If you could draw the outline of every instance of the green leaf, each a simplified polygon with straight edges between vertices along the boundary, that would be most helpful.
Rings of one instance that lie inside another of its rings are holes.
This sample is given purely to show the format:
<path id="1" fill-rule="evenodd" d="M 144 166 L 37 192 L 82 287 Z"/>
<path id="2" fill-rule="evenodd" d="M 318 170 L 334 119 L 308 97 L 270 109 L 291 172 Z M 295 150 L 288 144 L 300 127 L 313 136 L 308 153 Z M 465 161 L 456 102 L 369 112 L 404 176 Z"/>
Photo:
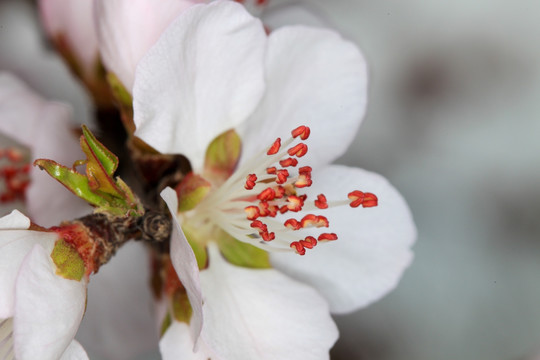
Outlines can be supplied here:
<path id="1" fill-rule="evenodd" d="M 95 155 L 96 159 L 103 167 L 107 175 L 112 176 L 116 170 L 118 166 L 118 158 L 111 152 L 100 142 L 94 136 L 85 125 L 82 125 L 83 136 L 87 144 Z"/>
<path id="2" fill-rule="evenodd" d="M 218 245 L 223 256 L 232 264 L 243 267 L 252 268 L 271 268 L 268 252 L 247 243 L 241 242 L 236 239 L 224 231 L 221 231 L 218 237 Z"/>
<path id="3" fill-rule="evenodd" d="M 98 206 L 104 206 L 107 204 L 107 200 L 95 193 L 89 186 L 87 177 L 73 170 L 59 164 L 54 161 L 45 159 L 36 159 L 34 165 L 45 171 L 76 195 L 93 205 Z"/>

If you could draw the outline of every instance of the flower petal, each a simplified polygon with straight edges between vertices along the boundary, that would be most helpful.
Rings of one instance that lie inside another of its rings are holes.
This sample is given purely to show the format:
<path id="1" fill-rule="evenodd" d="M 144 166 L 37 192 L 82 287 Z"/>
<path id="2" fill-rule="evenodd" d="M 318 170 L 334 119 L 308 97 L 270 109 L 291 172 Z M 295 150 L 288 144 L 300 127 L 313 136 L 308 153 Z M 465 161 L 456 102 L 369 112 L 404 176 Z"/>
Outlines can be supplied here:
<path id="1" fill-rule="evenodd" d="M 330 315 L 327 303 L 315 290 L 288 277 L 273 269 L 255 270 L 230 265 L 223 259 L 214 245 L 210 245 L 210 264 L 208 269 L 200 272 L 201 284 L 205 299 L 204 310 L 205 320 L 202 337 L 208 345 L 220 358 L 233 360 L 250 359 L 328 359 L 330 349 L 338 337 L 338 331 Z"/>
<path id="2" fill-rule="evenodd" d="M 160 352 L 163 360 L 176 360 L 180 359 L 199 360 L 206 360 L 211 358 L 211 356 L 201 349 L 196 353 L 193 352 L 194 345 L 190 333 L 188 324 L 181 322 L 173 321 L 163 336 L 159 343 Z"/>
<path id="3" fill-rule="evenodd" d="M 60 359 L 58 360 L 87 360 L 89 359 L 83 347 L 76 340 L 72 340 L 72 341 L 67 348 Z"/>
<path id="4" fill-rule="evenodd" d="M 176 215 L 178 206 L 176 191 L 168 187 L 161 192 L 161 196 L 166 203 L 172 215 L 173 221 L 173 229 L 171 237 L 171 247 L 170 252 L 171 260 L 178 276 L 186 290 L 193 312 L 190 322 L 191 326 L 191 335 L 196 347 L 203 324 L 202 296 L 201 292 L 199 276 L 199 271 L 196 259 L 192 249 L 182 231 Z"/>
<path id="5" fill-rule="evenodd" d="M 330 30 L 310 28 L 303 26 L 290 26 L 273 31 L 269 38 L 266 62 L 266 73 L 267 85 L 265 95 L 259 106 L 244 127 L 239 129 L 243 142 L 245 154 L 257 153 L 269 147 L 277 137 L 289 138 L 292 130 L 301 124 L 311 127 L 311 135 L 308 141 L 309 151 L 305 159 L 312 166 L 329 163 L 344 153 L 354 137 L 364 115 L 367 95 L 367 72 L 364 58 L 355 45 L 341 38 L 337 33 Z M 246 161 L 249 155 L 241 160 Z"/>
<path id="6" fill-rule="evenodd" d="M 156 44 L 141 61 L 137 69 L 134 91 L 134 120 L 137 127 L 135 134 L 163 153 L 179 153 L 188 157 L 195 171 L 201 172 L 207 145 L 218 135 L 241 124 L 256 106 L 264 91 L 263 60 L 266 42 L 266 36 L 261 22 L 249 15 L 241 5 L 227 1 L 217 1 L 211 4 L 193 6 L 181 14 L 164 33 Z"/>
<path id="7" fill-rule="evenodd" d="M 85 314 L 85 319 L 82 323 L 77 336 L 88 351 L 107 359 L 125 360 L 134 358 L 137 354 L 146 353 L 154 349 L 159 338 L 152 311 L 152 296 L 148 285 L 149 273 L 149 262 L 147 250 L 140 242 L 127 242 L 122 248 L 106 266 L 101 267 L 98 274 L 94 275 L 88 286 L 88 302 Z"/>
<path id="8" fill-rule="evenodd" d="M 61 36 L 62 40 L 66 41 L 70 51 L 73 51 L 78 61 L 80 61 L 85 73 L 90 74 L 95 70 L 98 58 L 98 42 L 93 20 L 92 9 L 94 0 L 79 0 L 75 1 L 67 0 L 39 0 L 40 12 L 44 27 L 50 37 L 55 38 Z"/>
<path id="9" fill-rule="evenodd" d="M 15 284 L 20 267 L 28 253 L 31 251 L 34 245 L 40 244 L 50 252 L 52 252 L 57 236 L 55 233 L 38 232 L 27 230 L 6 230 L 2 229 L 0 233 L 0 318 L 5 318 L 13 316 L 14 310 Z"/>
<path id="10" fill-rule="evenodd" d="M 4 216 L 0 219 L 0 230 L 24 230 L 29 228 L 31 224 L 30 219 L 17 210 L 13 210 L 11 213 Z M 2 239 L 0 239 L 0 244 L 2 243 Z"/>
<path id="11" fill-rule="evenodd" d="M 105 66 L 118 77 L 128 91 L 132 91 L 136 66 L 141 58 L 157 40 L 165 28 L 183 11 L 199 1 L 181 0 L 161 0 L 159 4 L 151 0 L 95 0 L 95 23 L 98 36 L 100 53 Z"/>
<path id="12" fill-rule="evenodd" d="M 376 194 L 379 201 L 378 207 L 362 209 L 345 206 L 320 211 L 320 215 L 326 216 L 330 223 L 330 231 L 338 234 L 338 240 L 328 243 L 319 245 L 302 256 L 294 254 L 271 254 L 272 264 L 292 277 L 312 285 L 329 300 L 332 313 L 345 313 L 366 306 L 382 297 L 396 286 L 403 272 L 412 260 L 411 246 L 416 238 L 416 231 L 411 214 L 403 198 L 382 176 L 356 168 L 334 165 L 313 173 L 314 182 L 308 193 L 308 198 L 315 199 L 317 194 L 324 193 L 329 201 L 347 199 L 347 193 L 356 189 Z"/>
<path id="13" fill-rule="evenodd" d="M 71 131 L 71 125 L 70 121 L 71 111 L 68 107 L 62 104 L 43 100 L 30 90 L 19 80 L 7 73 L 0 73 L 0 132 L 11 137 L 22 144 L 31 148 L 32 152 L 32 162 L 38 158 L 47 158 L 52 159 L 59 163 L 70 165 L 76 160 L 84 158 L 83 154 L 79 147 L 77 139 Z M 45 226 L 55 225 L 60 221 L 84 215 L 91 211 L 90 207 L 37 167 L 32 167 L 30 171 L 31 182 L 26 194 L 28 211 L 33 220 L 40 225 Z"/>
<path id="14" fill-rule="evenodd" d="M 85 308 L 86 288 L 86 281 L 69 280 L 56 275 L 54 263 L 50 257 L 50 252 L 39 245 L 35 245 L 24 261 L 17 278 L 15 292 L 14 334 L 16 358 L 20 360 L 47 359 L 59 359 L 75 336 Z"/>

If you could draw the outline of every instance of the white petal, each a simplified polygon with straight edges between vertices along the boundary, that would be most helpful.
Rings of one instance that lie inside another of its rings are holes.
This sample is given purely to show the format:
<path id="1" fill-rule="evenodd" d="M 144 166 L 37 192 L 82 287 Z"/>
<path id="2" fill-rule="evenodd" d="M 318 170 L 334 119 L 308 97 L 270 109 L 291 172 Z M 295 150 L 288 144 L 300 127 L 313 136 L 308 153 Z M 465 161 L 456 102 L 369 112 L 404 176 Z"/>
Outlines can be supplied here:
<path id="1" fill-rule="evenodd" d="M 15 284 L 19 270 L 24 259 L 31 250 L 35 244 L 40 244 L 51 253 L 58 235 L 54 233 L 39 232 L 26 230 L 0 230 L 0 318 L 5 318 L 13 316 L 14 310 Z"/>
<path id="2" fill-rule="evenodd" d="M 199 1 L 181 0 L 162 0 L 157 3 L 151 0 L 95 0 L 95 20 L 99 41 L 100 53 L 106 67 L 119 78 L 127 90 L 131 92 L 133 85 L 136 66 L 142 57 L 155 42 L 167 26 L 183 11 Z"/>
<path id="3" fill-rule="evenodd" d="M 31 162 L 38 158 L 47 158 L 70 167 L 74 161 L 85 158 L 72 131 L 70 122 L 71 112 L 70 108 L 62 104 L 43 100 L 24 85 L 21 81 L 6 73 L 0 73 L 0 131 L 33 150 Z M 45 226 L 55 225 L 60 221 L 81 216 L 91 211 L 90 207 L 82 200 L 78 198 L 43 171 L 36 167 L 32 167 L 30 171 L 31 183 L 26 194 L 28 211 L 33 220 L 40 225 Z"/>
<path id="4" fill-rule="evenodd" d="M 211 349 L 223 359 L 237 360 L 266 359 L 304 359 L 328 359 L 330 349 L 338 337 L 338 331 L 330 316 L 327 303 L 315 290 L 288 277 L 273 269 L 256 270 L 233 266 L 223 259 L 213 245 L 210 249 L 210 264 L 209 269 L 201 271 L 201 284 L 205 299 L 204 310 L 205 320 L 202 337 Z"/>
<path id="5" fill-rule="evenodd" d="M 50 37 L 62 36 L 67 42 L 67 44 L 78 60 L 87 74 L 92 74 L 96 70 L 96 66 L 98 59 L 98 42 L 93 19 L 93 4 L 94 0 L 39 0 L 40 12 L 44 27 Z"/>
<path id="6" fill-rule="evenodd" d="M 361 53 L 353 43 L 346 41 L 333 31 L 299 26 L 281 28 L 272 32 L 269 38 L 266 66 L 266 74 L 267 84 L 265 96 L 255 112 L 240 130 L 244 147 L 244 154 L 251 154 L 270 147 L 277 137 L 290 138 L 290 131 L 300 125 L 305 125 L 311 127 L 311 136 L 307 143 L 310 150 L 304 159 L 312 166 L 329 163 L 343 154 L 354 137 L 364 115 L 367 95 L 367 73 L 365 61 Z M 247 160 L 250 155 L 245 155 L 241 161 Z"/>
<path id="7" fill-rule="evenodd" d="M 218 1 L 208 5 L 199 5 L 189 8 L 174 21 L 155 45 L 141 61 L 137 69 L 134 91 L 134 120 L 137 127 L 135 134 L 163 153 L 180 153 L 188 157 L 195 171 L 201 171 L 207 145 L 219 134 L 242 123 L 253 110 L 260 99 L 264 90 L 263 65 L 266 37 L 263 27 L 259 20 L 250 16 L 240 4 L 227 1 Z"/>
<path id="8" fill-rule="evenodd" d="M 24 230 L 29 228 L 31 224 L 30 219 L 17 210 L 13 210 L 11 213 L 0 218 L 0 230 Z M 0 244 L 2 241 L 0 239 Z"/>
<path id="9" fill-rule="evenodd" d="M 104 358 L 121 360 L 132 359 L 138 354 L 147 353 L 155 348 L 159 338 L 152 311 L 153 303 L 149 285 L 149 259 L 147 249 L 139 242 L 127 242 L 116 255 L 93 276 L 88 286 L 88 297 L 85 318 L 81 325 L 77 337 L 88 351 Z"/>
<path id="10" fill-rule="evenodd" d="M 1 319 L 0 317 L 0 359 L 5 360 L 11 360 L 14 358 L 13 339 L 13 318 Z"/>
<path id="11" fill-rule="evenodd" d="M 317 194 L 324 193 L 328 200 L 347 200 L 347 195 L 350 191 L 357 190 L 374 193 L 379 198 L 379 206 L 372 208 L 352 208 L 347 205 L 327 210 L 316 211 L 315 214 L 327 216 L 330 223 L 329 231 L 338 234 L 338 240 L 331 242 L 319 244 L 303 256 L 292 254 L 271 254 L 272 265 L 290 275 L 315 287 L 329 300 L 332 312 L 343 313 L 352 311 L 376 301 L 395 287 L 412 258 L 411 246 L 416 238 L 416 231 L 411 214 L 403 198 L 382 176 L 356 168 L 334 165 L 312 174 L 314 182 L 308 193 L 308 199 L 313 199 Z"/>
<path id="12" fill-rule="evenodd" d="M 88 356 L 85 351 L 83 347 L 75 340 L 73 340 L 69 345 L 65 351 L 60 359 L 61 360 L 88 360 Z"/>
<path id="13" fill-rule="evenodd" d="M 86 290 L 86 281 L 68 280 L 55 274 L 55 266 L 50 257 L 50 252 L 39 245 L 35 245 L 24 261 L 16 281 L 14 324 L 15 353 L 18 360 L 50 359 L 55 360 L 61 356 L 73 339 L 83 315 L 85 306 Z"/>
<path id="14" fill-rule="evenodd" d="M 189 327 L 186 323 L 175 321 L 172 323 L 163 336 L 159 343 L 160 352 L 163 360 L 176 360 L 180 359 L 193 360 L 206 360 L 211 358 L 211 355 L 201 349 L 195 353 L 193 351 L 194 345 L 189 331 Z"/>
<path id="15" fill-rule="evenodd" d="M 178 207 L 177 196 L 175 191 L 168 187 L 161 192 L 161 196 L 166 203 L 172 215 L 173 221 L 173 229 L 171 237 L 170 254 L 172 262 L 178 276 L 186 290 L 193 312 L 190 322 L 191 332 L 192 337 L 196 346 L 203 324 L 202 297 L 199 276 L 199 271 L 196 259 L 192 249 L 184 235 L 176 216 Z"/>

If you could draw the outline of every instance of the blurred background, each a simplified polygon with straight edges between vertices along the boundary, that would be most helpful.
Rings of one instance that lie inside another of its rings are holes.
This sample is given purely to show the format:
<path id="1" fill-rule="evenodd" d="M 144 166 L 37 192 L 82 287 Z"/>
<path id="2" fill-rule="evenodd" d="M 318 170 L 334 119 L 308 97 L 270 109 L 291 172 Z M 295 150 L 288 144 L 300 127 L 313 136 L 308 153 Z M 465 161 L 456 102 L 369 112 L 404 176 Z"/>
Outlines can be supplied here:
<path id="1" fill-rule="evenodd" d="M 350 315 L 335 317 L 342 335 L 332 352 L 332 359 L 415 360 L 451 359 L 500 360 L 535 359 L 535 354 L 540 353 L 540 149 L 540 2 L 531 0 L 456 0 L 449 2 L 426 0 L 310 0 L 288 9 L 285 17 L 276 15 L 291 0 L 274 0 L 267 16 L 269 23 L 323 23 L 340 31 L 346 37 L 359 45 L 368 60 L 371 80 L 367 115 L 355 142 L 340 162 L 381 173 L 403 194 L 412 210 L 419 232 L 414 261 L 395 291 L 374 305 Z M 11 70 L 48 98 L 67 102 L 73 105 L 77 122 L 88 122 L 91 113 L 84 91 L 74 82 L 62 62 L 45 44 L 31 1 L 1 0 L 0 5 L 0 70 Z"/>

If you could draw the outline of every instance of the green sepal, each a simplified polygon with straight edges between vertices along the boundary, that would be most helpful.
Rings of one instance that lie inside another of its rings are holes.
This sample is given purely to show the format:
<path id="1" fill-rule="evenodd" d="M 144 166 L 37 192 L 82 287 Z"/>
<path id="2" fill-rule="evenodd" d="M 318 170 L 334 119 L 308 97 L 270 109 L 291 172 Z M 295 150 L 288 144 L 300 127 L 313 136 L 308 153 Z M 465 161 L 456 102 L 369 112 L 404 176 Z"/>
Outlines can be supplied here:
<path id="1" fill-rule="evenodd" d="M 123 106 L 132 107 L 132 97 L 131 95 L 115 74 L 109 72 L 107 75 L 107 80 L 112 90 L 114 96 L 120 103 Z"/>
<path id="2" fill-rule="evenodd" d="M 160 337 L 162 337 L 168 329 L 172 323 L 172 319 L 169 313 L 167 313 L 162 323 L 160 331 Z"/>
<path id="3" fill-rule="evenodd" d="M 75 248 L 62 239 L 60 239 L 56 242 L 51 255 L 51 257 L 57 268 L 56 270 L 56 274 L 67 279 L 81 281 L 85 272 L 85 265 L 83 260 Z"/>
<path id="4" fill-rule="evenodd" d="M 211 184 L 202 177 L 192 172 L 189 172 L 175 189 L 178 197 L 178 211 L 181 212 L 188 211 L 194 209 L 199 203 L 210 192 Z"/>
<path id="5" fill-rule="evenodd" d="M 207 178 L 216 179 L 223 183 L 235 170 L 241 154 L 241 139 L 235 130 L 229 130 L 216 137 L 208 146 L 205 157 L 204 171 Z"/>
<path id="6" fill-rule="evenodd" d="M 271 268 L 269 257 L 269 253 L 250 244 L 242 242 L 237 240 L 226 232 L 221 230 L 217 237 L 218 245 L 222 254 L 227 261 L 234 265 L 243 267 L 260 269 Z"/>
<path id="7" fill-rule="evenodd" d="M 193 311 L 186 292 L 182 289 L 174 292 L 172 299 L 172 305 L 173 315 L 175 320 L 180 322 L 184 322 L 189 324 Z"/>
<path id="8" fill-rule="evenodd" d="M 182 225 L 182 230 L 185 236 L 193 251 L 197 261 L 198 267 L 201 270 L 206 268 L 207 266 L 208 257 L 206 249 L 204 242 L 198 241 L 195 236 L 196 230 L 188 226 Z"/>

